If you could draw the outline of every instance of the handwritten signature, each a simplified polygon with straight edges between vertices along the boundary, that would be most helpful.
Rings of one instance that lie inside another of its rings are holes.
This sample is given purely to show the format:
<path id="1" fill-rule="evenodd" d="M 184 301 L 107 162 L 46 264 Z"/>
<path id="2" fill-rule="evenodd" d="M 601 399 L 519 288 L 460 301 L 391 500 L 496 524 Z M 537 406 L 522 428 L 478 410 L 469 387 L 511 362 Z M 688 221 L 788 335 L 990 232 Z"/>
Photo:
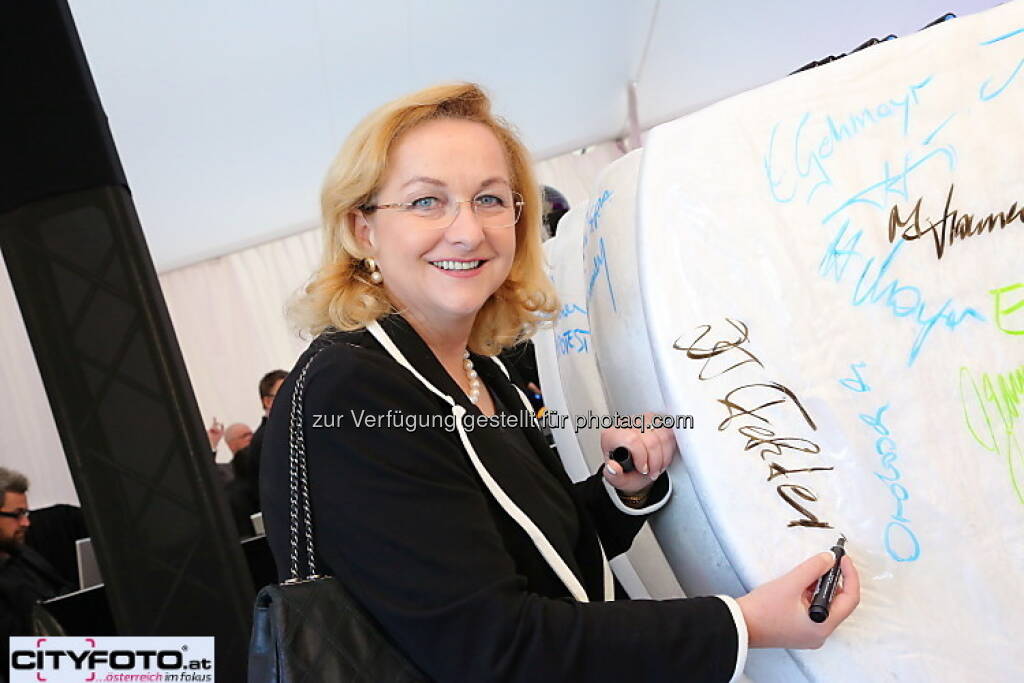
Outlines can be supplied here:
<path id="1" fill-rule="evenodd" d="M 769 469 L 766 481 L 770 482 L 781 476 L 789 480 L 789 475 L 834 470 L 831 466 L 792 467 L 779 462 L 783 455 L 801 457 L 819 455 L 821 449 L 815 442 L 800 437 L 780 436 L 772 429 L 775 406 L 793 408 L 812 431 L 817 430 L 815 423 L 794 392 L 773 380 L 744 384 L 730 389 L 718 402 L 725 407 L 727 415 L 717 427 L 720 432 L 741 423 L 736 432 L 746 439 L 744 451 L 756 450 Z M 712 330 L 712 325 L 701 325 L 696 339 L 686 344 L 679 337 L 673 344 L 674 349 L 685 352 L 688 359 L 704 362 L 697 374 L 699 381 L 708 381 L 720 378 L 745 365 L 752 364 L 764 369 L 764 364 L 748 349 L 749 331 L 745 323 L 726 318 L 735 338 L 720 338 L 709 345 L 704 340 Z M 802 516 L 788 522 L 787 527 L 833 528 L 830 523 L 821 519 L 807 508 L 806 503 L 818 501 L 817 494 L 805 486 L 793 483 L 776 484 L 776 494 Z"/>
<path id="2" fill-rule="evenodd" d="M 942 259 L 947 246 L 953 247 L 957 239 L 962 241 L 970 237 L 985 235 L 993 232 L 998 224 L 1000 230 L 1017 220 L 1024 226 L 1024 203 L 1018 208 L 1017 202 L 1013 202 L 1005 211 L 993 212 L 981 217 L 952 208 L 955 185 L 951 184 L 948 191 L 941 219 L 932 221 L 928 216 L 923 221 L 928 225 L 922 229 L 921 208 L 923 197 L 918 200 L 905 218 L 901 216 L 898 205 L 894 205 L 890 212 L 888 231 L 889 242 L 893 243 L 900 228 L 904 228 L 901 237 L 907 241 L 913 241 L 931 235 L 937 259 Z"/>
<path id="3" fill-rule="evenodd" d="M 1019 501 L 1024 505 L 1024 451 L 1016 428 L 1024 407 L 1024 364 L 1017 369 L 1001 375 L 984 373 L 977 377 L 966 367 L 961 367 L 959 374 L 959 388 L 966 426 L 973 440 L 986 450 L 1006 459 L 1011 484 Z"/>
<path id="4" fill-rule="evenodd" d="M 890 515 L 890 519 L 883 532 L 883 544 L 887 554 L 898 562 L 907 562 L 916 561 L 921 553 L 920 543 L 909 525 L 911 520 L 904 515 L 904 504 L 910 497 L 908 490 L 901 482 L 902 474 L 896 463 L 899 459 L 897 445 L 890 430 L 884 423 L 883 415 L 891 408 L 888 402 L 871 413 L 861 413 L 859 419 L 876 433 L 874 449 L 881 458 L 880 462 L 882 471 L 873 474 L 886 485 L 895 503 L 895 512 Z M 860 362 L 850 365 L 852 376 L 839 380 L 840 384 L 850 391 L 863 394 L 872 391 L 861 371 L 867 364 Z"/>

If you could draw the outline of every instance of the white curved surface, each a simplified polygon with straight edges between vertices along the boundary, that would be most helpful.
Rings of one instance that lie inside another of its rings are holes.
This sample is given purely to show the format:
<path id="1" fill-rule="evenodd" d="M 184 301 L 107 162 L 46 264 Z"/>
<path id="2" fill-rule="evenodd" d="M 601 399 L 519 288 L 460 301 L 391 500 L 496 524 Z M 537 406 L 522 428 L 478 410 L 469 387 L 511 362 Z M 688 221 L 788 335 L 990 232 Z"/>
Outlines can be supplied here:
<path id="1" fill-rule="evenodd" d="M 1021 166 L 1024 102 L 1024 5 L 1018 2 L 882 45 L 818 70 L 792 77 L 658 128 L 648 138 L 641 191 L 640 274 L 655 362 L 669 409 L 694 414 L 697 429 L 681 435 L 696 490 L 732 566 L 747 587 L 766 581 L 846 534 L 863 581 L 863 605 L 821 650 L 791 653 L 810 679 L 834 681 L 896 680 L 907 681 L 1024 680 L 1020 635 L 1024 621 L 1024 593 L 1019 587 L 1024 561 L 1024 458 L 1016 432 L 1020 394 L 997 386 L 1022 380 L 1022 337 L 1007 334 L 995 323 L 992 291 L 1020 283 L 1024 228 L 1018 225 L 948 245 L 941 261 L 930 238 L 888 241 L 889 214 L 895 204 L 905 219 L 920 197 L 922 227 L 941 218 L 950 185 L 956 185 L 952 207 L 983 215 L 1024 201 Z M 832 468 L 770 477 L 772 462 L 789 469 Z M 784 500 L 783 492 L 811 513 L 806 515 Z M 747 337 L 734 347 L 715 345 Z M 996 390 L 986 397 L 984 377 Z"/>
<path id="2" fill-rule="evenodd" d="M 861 607 L 819 651 L 753 653 L 747 671 L 756 681 L 1024 681 L 1020 636 L 1024 629 L 1024 451 L 1019 434 L 1024 417 L 1024 218 L 1017 212 L 1024 203 L 1024 3 L 1018 1 L 970 18 L 953 21 L 758 89 L 653 130 L 643 156 L 635 211 L 628 206 L 635 159 L 623 160 L 600 179 L 590 208 L 604 197 L 599 225 L 590 225 L 582 268 L 591 337 L 607 408 L 625 413 L 652 409 L 694 416 L 694 429 L 676 431 L 684 458 L 671 470 L 677 495 L 653 522 L 658 540 L 687 593 L 739 592 L 780 574 L 845 534 L 864 583 Z M 944 243 L 941 255 L 927 228 L 940 224 L 947 202 L 959 215 L 1012 214 L 1006 227 Z M 580 406 L 594 384 L 594 374 L 560 359 L 566 400 Z M 580 284 L 567 273 L 577 254 L 564 245 L 555 270 L 577 298 Z M 888 233 L 892 208 L 907 222 L 919 197 L 921 237 L 905 224 Z"/>
<path id="3" fill-rule="evenodd" d="M 687 415 L 685 410 L 668 410 L 651 356 L 643 352 L 651 347 L 641 291 L 637 247 L 637 185 L 642 156 L 638 150 L 612 163 L 597 181 L 585 217 L 582 243 L 585 296 L 591 331 L 591 346 L 605 391 L 606 405 L 610 415 L 632 416 L 648 412 Z M 640 576 L 650 582 L 665 582 L 665 575 L 672 573 L 684 591 L 690 595 L 727 594 L 738 596 L 745 592 L 725 556 L 692 485 L 685 458 L 676 458 L 669 470 L 674 490 L 669 506 L 651 520 L 650 526 L 657 535 L 657 543 L 636 542 L 629 555 Z M 800 681 L 802 677 L 784 652 L 756 650 L 749 653 L 746 671 L 760 680 Z"/>
<path id="4" fill-rule="evenodd" d="M 552 328 L 541 330 L 534 339 L 546 407 L 555 414 L 566 417 L 560 429 L 556 418 L 551 420 L 553 437 L 566 470 L 574 480 L 583 479 L 599 468 L 603 461 L 600 445 L 601 429 L 585 423 L 590 415 L 601 416 L 610 414 L 591 341 L 591 323 L 586 304 L 586 292 L 581 270 L 586 222 L 591 207 L 571 210 L 561 219 L 557 237 L 547 242 L 545 248 L 551 268 L 550 273 L 562 302 L 562 309 Z M 629 595 L 634 598 L 667 598 L 682 597 L 683 593 L 650 528 L 644 526 L 627 553 L 610 561 L 616 575 Z M 631 192 L 635 192 L 635 178 L 639 157 L 632 155 L 628 158 Z M 577 415 L 584 421 L 577 424 Z"/>

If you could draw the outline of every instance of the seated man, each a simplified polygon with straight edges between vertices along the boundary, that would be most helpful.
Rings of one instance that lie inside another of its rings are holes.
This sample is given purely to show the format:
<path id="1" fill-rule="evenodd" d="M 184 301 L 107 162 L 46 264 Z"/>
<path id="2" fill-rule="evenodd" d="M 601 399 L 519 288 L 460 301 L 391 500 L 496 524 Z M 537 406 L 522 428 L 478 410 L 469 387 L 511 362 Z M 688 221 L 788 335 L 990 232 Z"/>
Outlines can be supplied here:
<path id="1" fill-rule="evenodd" d="M 32 595 L 34 601 L 45 600 L 75 589 L 36 551 L 24 544 L 30 523 L 27 495 L 28 481 L 24 475 L 0 466 L 0 580 L 5 584 L 17 584 L 19 589 Z"/>
<path id="2" fill-rule="evenodd" d="M 41 635 L 39 627 L 41 608 L 36 607 L 38 602 L 75 590 L 37 551 L 24 544 L 30 523 L 27 491 L 29 484 L 27 478 L 18 472 L 0 466 L 0 640 L 5 651 L 10 635 Z"/>
<path id="3" fill-rule="evenodd" d="M 77 506 L 65 504 L 58 504 L 47 507 L 34 509 L 31 514 L 31 523 L 24 544 L 41 554 L 67 583 L 77 586 L 79 581 L 79 572 L 76 541 L 90 536 L 82 509 Z"/>

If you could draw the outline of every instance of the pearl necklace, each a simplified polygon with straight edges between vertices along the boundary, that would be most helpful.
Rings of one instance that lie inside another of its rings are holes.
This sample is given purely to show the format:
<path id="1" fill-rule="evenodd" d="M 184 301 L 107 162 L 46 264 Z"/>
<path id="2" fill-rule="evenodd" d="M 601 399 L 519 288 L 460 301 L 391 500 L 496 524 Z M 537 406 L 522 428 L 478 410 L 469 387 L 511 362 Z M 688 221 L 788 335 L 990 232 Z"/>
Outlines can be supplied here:
<path id="1" fill-rule="evenodd" d="M 468 397 L 471 403 L 475 405 L 478 403 L 482 388 L 482 384 L 478 377 L 478 373 L 474 370 L 474 366 L 468 350 L 464 351 L 464 366 L 469 381 L 470 389 L 468 393 Z"/>

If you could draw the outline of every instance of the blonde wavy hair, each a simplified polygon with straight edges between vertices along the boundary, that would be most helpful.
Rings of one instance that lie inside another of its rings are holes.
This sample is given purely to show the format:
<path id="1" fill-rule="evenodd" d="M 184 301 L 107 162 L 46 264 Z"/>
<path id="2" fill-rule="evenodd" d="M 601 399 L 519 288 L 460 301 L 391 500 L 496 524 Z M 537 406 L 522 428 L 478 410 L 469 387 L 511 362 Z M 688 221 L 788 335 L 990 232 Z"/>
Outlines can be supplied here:
<path id="1" fill-rule="evenodd" d="M 552 285 L 545 273 L 541 240 L 542 197 L 527 151 L 508 124 L 492 114 L 490 100 L 477 84 L 457 83 L 430 87 L 389 102 L 368 115 L 350 134 L 329 169 L 321 194 L 324 242 L 322 263 L 300 296 L 291 305 L 290 316 L 299 329 L 316 335 L 330 328 L 346 331 L 360 329 L 386 314 L 399 312 L 382 286 L 371 282 L 364 260 L 370 256 L 355 237 L 354 211 L 373 202 L 386 171 L 390 150 L 406 132 L 424 121 L 446 118 L 480 122 L 492 130 L 502 145 L 510 171 L 512 188 L 523 196 L 524 207 L 516 229 L 516 248 L 509 276 L 478 312 L 468 344 L 477 353 L 492 355 L 531 336 L 540 322 L 553 319 L 559 305 Z"/>

